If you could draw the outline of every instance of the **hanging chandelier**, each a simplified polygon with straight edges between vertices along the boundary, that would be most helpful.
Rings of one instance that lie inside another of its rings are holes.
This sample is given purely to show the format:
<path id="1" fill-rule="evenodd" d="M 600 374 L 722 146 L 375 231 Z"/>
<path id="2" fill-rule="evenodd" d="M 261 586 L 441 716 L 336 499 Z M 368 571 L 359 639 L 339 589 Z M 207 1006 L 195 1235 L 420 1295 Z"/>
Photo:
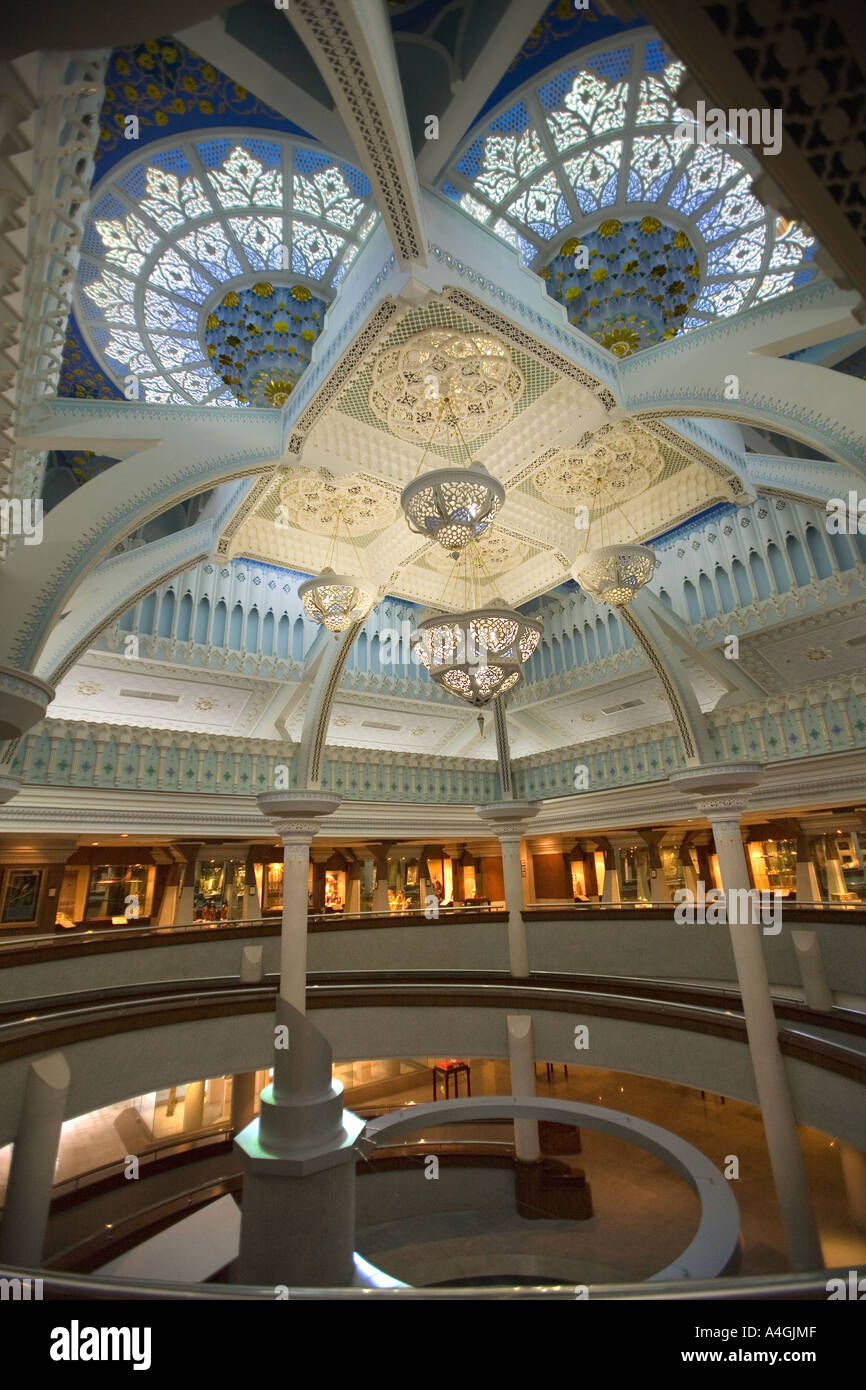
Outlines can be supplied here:
<path id="1" fill-rule="evenodd" d="M 497 599 L 463 612 L 431 615 L 421 621 L 410 639 L 419 659 L 437 684 L 475 706 L 481 706 L 514 688 L 522 678 L 524 664 L 534 652 L 543 629 L 541 621 L 528 617 Z M 472 558 L 471 575 L 476 595 L 479 587 L 478 563 L 474 551 L 464 555 L 468 572 Z"/>
<path id="2" fill-rule="evenodd" d="M 375 591 L 369 581 L 350 575 L 336 573 L 332 567 L 342 513 L 339 507 L 333 536 L 330 544 L 325 566 L 319 574 L 301 584 L 298 589 L 298 594 L 309 617 L 335 634 L 340 634 L 369 613 L 376 599 Z M 359 571 L 362 571 L 356 545 L 346 524 L 346 530 L 355 552 Z"/>
<path id="3" fill-rule="evenodd" d="M 439 414 L 419 465 L 419 474 L 403 489 L 400 500 L 408 525 L 414 533 L 433 539 L 456 559 L 466 546 L 483 536 L 505 501 L 505 490 L 483 465 L 472 460 L 451 401 L 451 380 L 445 379 L 446 388 Z M 420 470 L 447 408 L 451 425 L 458 435 L 466 452 L 467 463 L 420 474 Z"/>
<path id="4" fill-rule="evenodd" d="M 627 606 L 639 590 L 648 583 L 654 571 L 656 562 L 653 550 L 644 544 L 604 544 L 604 531 L 603 514 L 599 514 L 599 525 L 601 544 L 593 547 L 589 545 L 593 522 L 588 525 L 585 550 L 578 556 L 572 568 L 572 575 L 594 600 L 619 608 Z M 593 513 L 603 487 L 603 479 L 598 476 L 593 499 Z M 634 530 L 618 503 L 613 502 L 630 527 Z"/>

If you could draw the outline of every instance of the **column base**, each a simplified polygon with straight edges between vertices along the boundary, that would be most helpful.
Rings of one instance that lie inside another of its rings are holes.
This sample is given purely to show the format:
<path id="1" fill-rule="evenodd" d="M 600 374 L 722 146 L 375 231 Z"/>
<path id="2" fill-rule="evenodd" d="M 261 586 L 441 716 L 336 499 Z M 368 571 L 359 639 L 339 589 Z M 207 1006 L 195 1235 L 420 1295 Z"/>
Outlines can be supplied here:
<path id="1" fill-rule="evenodd" d="M 261 1147 L 259 1118 L 234 1138 L 244 1169 L 240 1254 L 231 1281 L 244 1284 L 283 1285 L 290 1287 L 339 1287 L 351 1285 L 354 1275 L 355 1181 L 355 1144 L 365 1122 L 350 1112 L 343 1111 L 341 1132 L 337 1140 L 290 1155 L 272 1153 Z M 273 1105 L 269 1086 L 262 1094 L 262 1105 Z"/>

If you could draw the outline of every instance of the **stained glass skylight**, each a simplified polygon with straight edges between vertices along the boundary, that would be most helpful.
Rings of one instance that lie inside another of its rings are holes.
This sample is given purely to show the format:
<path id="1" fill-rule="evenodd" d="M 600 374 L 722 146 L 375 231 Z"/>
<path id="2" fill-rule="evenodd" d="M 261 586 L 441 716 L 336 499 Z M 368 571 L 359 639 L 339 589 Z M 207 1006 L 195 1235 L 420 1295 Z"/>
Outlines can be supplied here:
<path id="1" fill-rule="evenodd" d="M 587 243 L 603 227 L 637 225 L 651 213 L 673 237 L 679 231 L 695 251 L 687 314 L 667 314 L 666 336 L 692 329 L 786 293 L 815 277 L 814 242 L 802 229 L 761 206 L 749 188 L 760 167 L 747 148 L 733 140 L 722 145 L 686 140 L 680 128 L 691 114 L 677 105 L 675 93 L 684 75 L 683 65 L 666 57 L 660 41 L 642 33 L 622 35 L 578 64 L 573 57 L 531 82 L 479 132 L 474 132 L 443 176 L 440 190 L 468 215 L 519 251 L 525 264 L 544 273 L 549 292 L 560 299 L 556 279 L 562 280 L 564 246 Z M 569 317 L 584 328 L 586 296 L 580 314 L 569 304 Z M 610 293 L 627 293 L 611 284 Z M 677 309 L 684 299 L 679 288 Z"/>
<path id="2" fill-rule="evenodd" d="M 368 181 L 361 171 L 323 152 L 302 145 L 278 133 L 206 133 L 148 147 L 115 167 L 96 189 L 84 236 L 76 292 L 76 311 L 86 342 L 110 377 L 128 398 L 154 402 L 236 405 L 240 402 L 216 372 L 206 337 L 206 322 L 228 291 L 249 289 L 267 270 L 306 287 L 327 304 L 378 219 Z"/>

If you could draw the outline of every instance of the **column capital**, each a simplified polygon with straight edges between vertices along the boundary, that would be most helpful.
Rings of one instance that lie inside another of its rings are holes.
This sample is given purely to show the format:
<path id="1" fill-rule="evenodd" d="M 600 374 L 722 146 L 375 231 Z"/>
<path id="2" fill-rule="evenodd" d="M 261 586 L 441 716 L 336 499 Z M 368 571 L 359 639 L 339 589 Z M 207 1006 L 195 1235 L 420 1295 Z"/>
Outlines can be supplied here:
<path id="1" fill-rule="evenodd" d="M 516 800 L 490 803 L 475 807 L 478 817 L 489 825 L 501 843 L 519 841 L 526 833 L 529 823 L 540 811 L 542 803 Z"/>
<path id="2" fill-rule="evenodd" d="M 318 822 L 314 820 L 280 820 L 274 822 L 275 829 L 284 846 L 295 845 L 304 845 L 309 846 L 312 840 L 321 828 Z"/>
<path id="3" fill-rule="evenodd" d="M 277 832 L 282 836 L 284 843 L 287 836 L 293 840 L 308 834 L 310 839 L 319 831 L 318 818 L 332 814 L 341 805 L 341 798 L 317 789 L 307 789 L 290 792 L 267 792 L 259 794 L 256 799 L 258 807 L 262 814 L 275 822 Z"/>
<path id="4" fill-rule="evenodd" d="M 9 740 L 19 738 L 44 718 L 47 709 L 55 696 L 54 688 L 31 673 L 0 664 L 0 740 Z"/>
<path id="5" fill-rule="evenodd" d="M 763 778 L 764 768 L 762 764 L 750 761 L 735 763 L 721 763 L 713 765 L 703 765 L 678 771 L 669 776 L 668 781 L 671 787 L 686 796 L 707 797 L 729 793 L 744 793 L 756 786 Z"/>
<path id="6" fill-rule="evenodd" d="M 700 815 L 705 816 L 712 824 L 729 823 L 740 824 L 742 815 L 748 805 L 748 797 L 740 795 L 720 795 L 718 796 L 700 796 L 695 798 L 694 807 Z"/>

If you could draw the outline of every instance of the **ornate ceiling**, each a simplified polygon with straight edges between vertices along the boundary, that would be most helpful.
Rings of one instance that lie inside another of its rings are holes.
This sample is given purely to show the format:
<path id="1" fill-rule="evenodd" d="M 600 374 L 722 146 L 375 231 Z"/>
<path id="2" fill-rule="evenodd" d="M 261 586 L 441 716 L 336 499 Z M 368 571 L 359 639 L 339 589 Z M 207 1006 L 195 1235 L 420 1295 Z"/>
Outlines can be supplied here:
<path id="1" fill-rule="evenodd" d="M 736 410 L 720 412 L 706 380 L 686 381 L 693 359 L 720 368 L 751 326 L 779 317 L 763 339 L 743 339 L 742 358 L 788 368 L 778 341 L 790 333 L 790 354 L 802 351 L 797 288 L 810 297 L 802 316 L 825 313 L 811 236 L 758 201 L 751 185 L 758 166 L 744 145 L 693 143 L 676 95 L 685 73 L 647 27 L 552 4 L 529 34 L 516 35 L 521 0 L 500 7 L 516 34 L 500 74 L 485 89 L 447 14 L 477 15 L 474 0 L 445 6 L 426 3 L 400 6 L 403 146 L 388 109 L 372 150 L 328 97 L 330 74 L 286 25 L 299 66 L 247 53 L 221 20 L 201 28 L 202 55 L 173 40 L 156 40 L 111 57 L 92 199 L 85 218 L 61 392 L 143 403 L 131 425 L 96 436 L 78 424 L 56 444 L 87 465 L 83 488 L 111 487 L 112 459 L 143 449 L 142 477 L 165 450 L 178 476 L 207 416 L 226 441 L 221 473 L 205 483 L 207 460 L 182 485 L 214 488 L 200 530 L 181 557 L 166 548 L 145 579 L 207 560 L 249 559 L 307 575 L 322 568 L 341 515 L 351 531 L 365 576 L 381 594 L 459 609 L 467 601 L 466 581 L 441 549 L 408 532 L 398 504 L 402 488 L 423 469 L 476 459 L 504 486 L 506 503 L 478 550 L 484 587 L 522 604 L 567 583 L 582 540 L 574 509 L 587 504 L 612 542 L 652 539 L 720 502 L 749 502 L 750 474 Z M 852 437 L 837 404 L 827 404 L 828 421 L 808 391 L 808 427 L 826 432 L 833 460 Z M 229 728 L 242 702 L 225 719 L 195 703 L 207 696 L 197 688 L 180 708 L 196 727 Z M 106 682 L 78 669 L 63 686 L 64 709 L 79 711 L 96 698 L 81 688 Z M 441 144 L 412 125 L 435 88 L 441 114 Z M 553 741 L 597 714 L 588 703 L 554 720 Z M 767 389 L 752 407 L 769 426 L 778 422 L 780 393 Z M 357 569 L 356 548 L 340 536 L 334 567 Z M 458 706 L 437 726 L 446 744 L 467 716 Z M 124 138 L 124 113 L 130 104 L 142 117 L 138 140 Z M 431 69 L 410 91 L 411 50 Z M 155 483 L 139 510 L 156 516 L 163 499 Z M 846 359 L 855 361 L 863 346 L 849 323 Z M 253 92 L 234 62 L 267 79 Z M 411 740 L 424 719 L 404 709 Z M 707 708 L 720 692 L 705 683 L 699 698 Z M 786 425 L 793 440 L 805 433 L 800 417 Z M 123 536 L 133 560 L 142 537 Z M 100 531 L 97 505 L 87 524 Z"/>

